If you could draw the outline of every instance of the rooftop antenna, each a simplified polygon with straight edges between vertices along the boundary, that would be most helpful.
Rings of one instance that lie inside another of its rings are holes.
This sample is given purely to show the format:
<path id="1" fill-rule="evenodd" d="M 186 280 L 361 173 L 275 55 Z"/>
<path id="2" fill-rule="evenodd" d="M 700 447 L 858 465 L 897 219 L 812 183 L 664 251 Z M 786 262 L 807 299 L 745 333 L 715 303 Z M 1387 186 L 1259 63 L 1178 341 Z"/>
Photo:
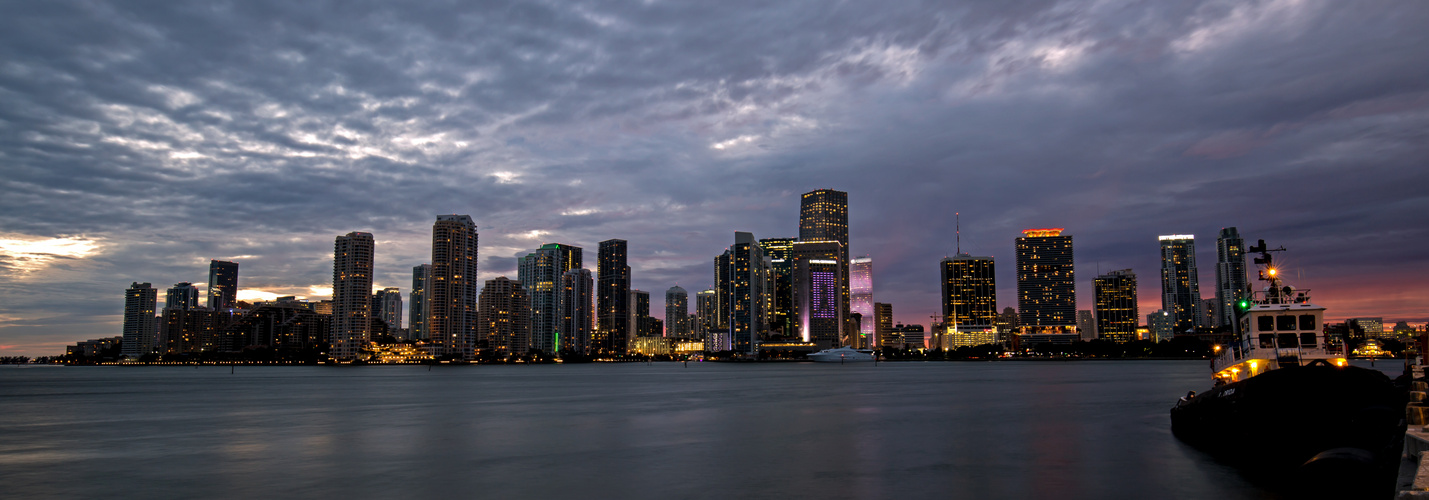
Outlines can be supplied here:
<path id="1" fill-rule="evenodd" d="M 955 232 L 956 238 L 957 254 L 961 254 L 960 245 L 960 213 L 955 211 Z"/>

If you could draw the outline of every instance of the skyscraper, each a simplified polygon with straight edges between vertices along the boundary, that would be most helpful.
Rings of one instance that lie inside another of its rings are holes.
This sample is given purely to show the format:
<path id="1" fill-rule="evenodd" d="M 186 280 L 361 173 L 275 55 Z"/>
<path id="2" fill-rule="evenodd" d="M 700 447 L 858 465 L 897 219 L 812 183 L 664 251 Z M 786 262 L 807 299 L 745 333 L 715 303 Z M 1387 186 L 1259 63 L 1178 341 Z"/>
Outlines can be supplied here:
<path id="1" fill-rule="evenodd" d="M 874 303 L 874 316 L 872 321 L 875 325 L 876 345 L 880 347 L 895 348 L 901 348 L 902 340 L 901 334 L 895 335 L 892 310 L 892 305 L 887 303 Z"/>
<path id="2" fill-rule="evenodd" d="M 698 319 L 695 332 L 696 337 L 704 340 L 706 350 L 717 351 L 714 339 L 716 331 L 714 327 L 718 311 L 718 293 L 712 288 L 696 293 L 696 315 Z"/>
<path id="3" fill-rule="evenodd" d="M 595 285 L 592 274 L 588 269 L 576 268 L 565 272 L 561 278 L 561 297 L 559 302 L 561 322 L 555 334 L 555 343 L 559 351 L 588 354 L 595 331 L 593 322 L 594 318 Z"/>
<path id="4" fill-rule="evenodd" d="M 478 259 L 478 239 L 477 227 L 468 215 L 439 215 L 433 226 L 432 259 L 430 279 L 428 283 L 428 315 L 426 327 L 429 341 L 439 346 L 441 355 L 469 359 L 473 357 L 477 339 Z"/>
<path id="5" fill-rule="evenodd" d="M 677 285 L 667 290 L 665 294 L 665 337 L 671 337 L 686 338 L 690 337 L 690 331 L 688 323 L 689 309 L 687 291 Z"/>
<path id="6" fill-rule="evenodd" d="M 371 311 L 374 318 L 382 320 L 386 324 L 389 334 L 395 337 L 399 335 L 401 327 L 402 300 L 400 290 L 394 287 L 388 287 L 373 293 L 373 306 Z"/>
<path id="7" fill-rule="evenodd" d="M 238 263 L 225 261 L 211 260 L 209 278 L 207 290 L 207 301 L 208 307 L 216 310 L 234 308 L 237 304 L 236 296 L 238 288 Z"/>
<path id="8" fill-rule="evenodd" d="M 1137 340 L 1136 332 L 1140 318 L 1138 309 L 1136 276 L 1130 268 L 1101 274 L 1094 279 L 1094 286 L 1096 329 L 1099 338 L 1121 343 Z"/>
<path id="9" fill-rule="evenodd" d="M 726 289 L 723 294 L 729 301 L 721 300 L 721 306 L 728 309 L 730 349 L 738 353 L 757 354 L 759 340 L 767 331 L 764 310 L 764 284 L 762 251 L 751 233 L 736 231 L 734 244 L 726 251 L 728 266 L 728 280 L 722 284 Z"/>
<path id="10" fill-rule="evenodd" d="M 794 244 L 791 253 L 793 263 L 794 311 L 793 316 L 798 325 L 798 335 L 803 342 L 814 342 L 822 349 L 851 345 L 860 347 L 856 332 L 845 332 L 845 313 L 848 309 L 843 302 L 842 274 L 844 267 L 839 259 L 844 254 L 842 245 L 835 241 L 800 242 Z"/>
<path id="11" fill-rule="evenodd" d="M 427 309 L 428 299 L 428 286 L 432 268 L 431 264 L 423 264 L 413 267 L 412 287 L 409 295 L 408 340 L 428 340 L 428 334 L 426 320 L 429 313 Z"/>
<path id="12" fill-rule="evenodd" d="M 872 259 L 868 256 L 860 256 L 850 261 L 850 311 L 861 314 L 860 332 L 865 338 L 872 339 L 875 335 L 876 326 L 873 320 L 873 308 Z"/>
<path id="13" fill-rule="evenodd" d="M 126 290 L 122 334 L 122 355 L 132 358 L 136 358 L 152 352 L 158 328 L 156 316 L 157 300 L 157 290 L 149 283 L 134 283 Z"/>
<path id="14" fill-rule="evenodd" d="M 561 306 L 559 302 L 562 296 L 559 290 L 561 276 L 570 270 L 582 267 L 582 249 L 571 245 L 548 243 L 531 253 L 518 257 L 518 279 L 530 297 L 532 348 L 549 354 L 558 351 L 556 335 L 561 319 L 560 314 Z"/>
<path id="15" fill-rule="evenodd" d="M 629 337 L 640 337 L 653 336 L 650 312 L 650 294 L 645 291 L 633 289 L 629 291 L 630 296 L 629 303 L 631 308 L 630 312 L 628 329 L 631 333 Z"/>
<path id="16" fill-rule="evenodd" d="M 1021 326 L 1039 331 L 1075 328 L 1076 299 L 1075 290 L 1073 243 L 1072 236 L 1062 234 L 1063 228 L 1024 229 L 1023 236 L 1015 240 L 1016 251 L 1018 304 Z"/>
<path id="17" fill-rule="evenodd" d="M 765 258 L 769 260 L 769 269 L 766 278 L 768 283 L 765 308 L 769 331 L 784 335 L 797 335 L 797 326 L 792 315 L 793 301 L 792 261 L 790 257 L 790 251 L 797 238 L 766 238 L 758 241 Z"/>
<path id="18" fill-rule="evenodd" d="M 479 298 L 479 324 L 477 334 L 494 352 L 498 359 L 527 354 L 531 346 L 530 327 L 529 298 L 520 284 L 503 276 L 486 281 Z"/>
<path id="19" fill-rule="evenodd" d="M 167 290 L 166 295 L 165 309 L 169 309 L 190 310 L 198 308 L 198 299 L 199 293 L 196 287 L 190 282 L 182 282 L 176 284 Z"/>
<path id="20" fill-rule="evenodd" d="M 846 192 L 829 189 L 817 189 L 802 195 L 800 211 L 800 229 L 799 238 L 800 242 L 837 241 L 842 245 L 842 252 L 839 259 L 841 268 L 841 291 L 843 307 L 848 308 L 851 303 L 850 294 L 848 212 L 848 197 Z"/>
<path id="21" fill-rule="evenodd" d="M 1216 274 L 1217 280 L 1216 299 L 1219 311 L 1219 325 L 1237 325 L 1235 303 L 1240 299 L 1248 296 L 1249 287 L 1246 269 L 1244 240 L 1240 236 L 1236 227 L 1221 228 L 1217 243 L 1217 263 Z"/>
<path id="22" fill-rule="evenodd" d="M 621 355 L 626 352 L 629 338 L 633 333 L 629 329 L 630 315 L 629 293 L 630 289 L 631 270 L 627 263 L 627 242 L 619 238 L 599 242 L 597 270 L 597 328 L 592 347 L 593 351 L 606 354 Z"/>
<path id="23" fill-rule="evenodd" d="M 1198 273 L 1195 261 L 1194 235 L 1163 235 L 1158 237 L 1161 251 L 1162 310 L 1171 314 L 1174 332 L 1182 332 L 1192 329 L 1200 323 L 1201 298 L 1198 283 Z"/>
<path id="24" fill-rule="evenodd" d="M 994 329 L 997 317 L 995 263 L 992 256 L 972 256 L 968 254 L 958 254 L 941 260 L 943 321 L 950 327 L 961 329 Z"/>
<path id="25" fill-rule="evenodd" d="M 352 232 L 335 239 L 333 274 L 333 312 L 330 357 L 340 360 L 351 360 L 356 358 L 360 349 L 370 341 L 370 313 L 375 245 L 372 234 L 363 232 Z"/>

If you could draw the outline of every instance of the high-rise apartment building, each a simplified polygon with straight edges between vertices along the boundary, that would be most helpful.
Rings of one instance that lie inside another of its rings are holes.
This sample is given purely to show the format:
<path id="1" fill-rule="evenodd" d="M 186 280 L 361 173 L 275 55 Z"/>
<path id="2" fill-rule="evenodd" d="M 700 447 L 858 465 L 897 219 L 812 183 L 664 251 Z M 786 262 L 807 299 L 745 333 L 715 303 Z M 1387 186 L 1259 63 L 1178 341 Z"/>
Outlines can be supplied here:
<path id="1" fill-rule="evenodd" d="M 687 338 L 691 336 L 688 321 L 689 312 L 688 295 L 687 291 L 677 285 L 667 290 L 665 294 L 665 336 L 673 338 Z"/>
<path id="2" fill-rule="evenodd" d="M 526 255 L 517 257 L 518 279 L 530 297 L 531 329 L 532 348 L 548 353 L 558 352 L 557 332 L 561 321 L 561 294 L 559 289 L 561 277 L 570 270 L 582 267 L 582 248 L 566 244 L 549 243 Z"/>
<path id="3" fill-rule="evenodd" d="M 138 358 L 153 351 L 158 329 L 156 314 L 157 304 L 157 290 L 149 283 L 134 283 L 126 290 L 122 331 L 122 355 L 132 358 Z"/>
<path id="4" fill-rule="evenodd" d="M 207 303 L 209 308 L 217 310 L 224 309 L 229 309 L 237 307 L 238 276 L 238 263 L 225 261 L 211 260 L 209 278 L 207 290 Z"/>
<path id="5" fill-rule="evenodd" d="M 715 326 L 718 314 L 718 292 L 712 288 L 696 293 L 696 308 L 697 324 L 696 337 L 704 340 L 706 350 L 718 352 Z"/>
<path id="6" fill-rule="evenodd" d="M 1137 340 L 1137 331 L 1140 317 L 1138 309 L 1136 276 L 1130 268 L 1101 274 L 1094 279 L 1095 315 L 1096 319 L 1095 326 L 1099 338 L 1121 343 Z"/>
<path id="7" fill-rule="evenodd" d="M 1249 291 L 1245 254 L 1244 239 L 1239 235 L 1236 227 L 1221 228 L 1217 243 L 1217 264 L 1216 273 L 1217 281 L 1216 298 L 1218 309 L 1218 325 L 1238 325 L 1234 304 L 1242 298 L 1248 297 Z"/>
<path id="8" fill-rule="evenodd" d="M 1194 235 L 1163 235 L 1158 237 L 1161 251 L 1162 310 L 1170 314 L 1173 319 L 1173 327 L 1175 332 L 1184 332 L 1192 329 L 1200 323 L 1201 298 L 1198 283 L 1198 273 L 1195 260 Z"/>
<path id="9" fill-rule="evenodd" d="M 630 342 L 635 337 L 641 337 L 656 336 L 650 314 L 650 294 L 645 291 L 633 289 L 629 291 L 630 296 L 629 303 L 631 307 L 628 329 L 631 333 Z"/>
<path id="10" fill-rule="evenodd" d="M 1021 327 L 1042 331 L 1075 328 L 1076 299 L 1075 288 L 1073 244 L 1072 235 L 1063 235 L 1063 228 L 1025 229 L 1022 236 L 1015 241 L 1016 250 L 1018 305 Z"/>
<path id="11" fill-rule="evenodd" d="M 875 344 L 882 348 L 902 348 L 902 338 L 901 334 L 895 335 L 892 309 L 892 305 L 887 303 L 879 303 L 875 302 L 873 310 L 873 322 L 875 325 Z"/>
<path id="12" fill-rule="evenodd" d="M 1147 339 L 1159 342 L 1169 340 L 1174 337 L 1175 329 L 1175 317 L 1169 311 L 1161 310 L 1157 310 L 1147 316 L 1147 325 L 1151 338 Z"/>
<path id="13" fill-rule="evenodd" d="M 836 241 L 842 245 L 842 252 L 839 259 L 841 268 L 841 291 L 843 307 L 848 308 L 851 303 L 850 293 L 848 211 L 848 197 L 846 192 L 829 189 L 818 189 L 801 195 L 799 242 Z"/>
<path id="14" fill-rule="evenodd" d="M 575 268 L 564 273 L 561 278 L 561 297 L 559 301 L 561 323 L 555 333 L 555 344 L 560 352 L 590 353 L 591 344 L 595 329 L 594 321 L 595 313 L 595 284 L 591 271 L 583 268 Z"/>
<path id="15" fill-rule="evenodd" d="M 872 259 L 867 255 L 853 258 L 850 264 L 850 312 L 859 314 L 862 318 L 859 326 L 860 332 L 865 339 L 874 339 L 876 327 L 873 320 L 873 280 Z"/>
<path id="16" fill-rule="evenodd" d="M 1094 311 L 1090 310 L 1077 310 L 1077 328 L 1080 336 L 1078 340 L 1087 341 L 1098 338 L 1097 327 Z"/>
<path id="17" fill-rule="evenodd" d="M 735 241 L 717 262 L 727 263 L 727 270 L 717 270 L 716 282 L 721 288 L 720 306 L 727 309 L 729 343 L 729 349 L 739 353 L 750 354 L 757 353 L 759 340 L 768 331 L 763 308 L 765 303 L 763 286 L 765 282 L 762 250 L 750 232 L 735 232 Z"/>
<path id="18" fill-rule="evenodd" d="M 468 215 L 439 215 L 433 227 L 431 275 L 428 284 L 427 324 L 428 340 L 437 345 L 441 355 L 470 360 L 474 355 L 477 341 L 478 312 L 477 302 L 480 285 L 478 281 L 478 238 L 477 227 Z"/>
<path id="19" fill-rule="evenodd" d="M 198 299 L 199 293 L 197 288 L 190 282 L 182 282 L 176 284 L 167 290 L 166 295 L 165 309 L 193 310 L 198 308 Z"/>
<path id="20" fill-rule="evenodd" d="M 626 352 L 629 339 L 635 333 L 630 330 L 630 302 L 631 270 L 627 263 L 627 242 L 619 238 L 599 242 L 597 269 L 597 328 L 592 347 L 593 351 L 605 354 L 621 355 Z"/>
<path id="21" fill-rule="evenodd" d="M 333 293 L 332 303 L 333 311 L 330 357 L 340 360 L 354 360 L 360 351 L 370 340 L 370 314 L 375 246 L 373 234 L 362 232 L 352 232 L 335 239 L 332 289 Z"/>
<path id="22" fill-rule="evenodd" d="M 997 317 L 995 263 L 992 256 L 974 256 L 967 254 L 959 254 L 941 261 L 942 308 L 943 320 L 949 327 L 985 329 L 994 329 Z"/>
<path id="23" fill-rule="evenodd" d="M 399 288 L 388 287 L 373 293 L 372 317 L 383 321 L 386 325 L 389 335 L 396 337 L 402 327 L 401 316 L 403 303 Z"/>
<path id="24" fill-rule="evenodd" d="M 478 302 L 478 310 L 479 324 L 477 334 L 494 353 L 495 357 L 500 359 L 523 356 L 531 349 L 531 335 L 529 306 L 529 298 L 520 283 L 503 276 L 486 281 Z"/>
<path id="25" fill-rule="evenodd" d="M 770 238 L 758 240 L 762 253 L 769 262 L 769 268 L 766 278 L 767 282 L 765 307 L 768 327 L 771 332 L 781 335 L 797 335 L 797 326 L 792 315 L 793 307 L 793 299 L 792 262 L 790 252 L 797 238 Z"/>
<path id="26" fill-rule="evenodd" d="M 429 313 L 427 309 L 428 299 L 428 284 L 430 280 L 432 265 L 427 263 L 413 267 L 412 280 L 412 286 L 409 296 L 408 332 L 407 340 L 427 340 L 429 336 L 426 325 L 426 320 Z"/>
<path id="27" fill-rule="evenodd" d="M 791 253 L 794 294 L 794 318 L 798 323 L 798 336 L 802 342 L 814 342 L 822 349 L 838 347 L 842 345 L 857 345 L 857 332 L 845 332 L 845 313 L 848 309 L 843 302 L 842 274 L 844 267 L 839 259 L 845 254 L 842 245 L 836 241 L 801 241 L 794 244 Z"/>

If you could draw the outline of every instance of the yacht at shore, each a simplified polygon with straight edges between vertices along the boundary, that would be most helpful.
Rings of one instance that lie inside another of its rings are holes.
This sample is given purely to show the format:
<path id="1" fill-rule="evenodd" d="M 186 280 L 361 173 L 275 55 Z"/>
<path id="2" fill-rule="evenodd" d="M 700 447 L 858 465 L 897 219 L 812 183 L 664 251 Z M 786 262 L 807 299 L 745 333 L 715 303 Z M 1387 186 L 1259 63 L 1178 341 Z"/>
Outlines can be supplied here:
<path id="1" fill-rule="evenodd" d="M 808 359 L 817 362 L 825 362 L 834 363 L 875 361 L 873 350 L 863 349 L 856 349 L 846 346 L 841 348 L 827 349 L 807 355 Z"/>

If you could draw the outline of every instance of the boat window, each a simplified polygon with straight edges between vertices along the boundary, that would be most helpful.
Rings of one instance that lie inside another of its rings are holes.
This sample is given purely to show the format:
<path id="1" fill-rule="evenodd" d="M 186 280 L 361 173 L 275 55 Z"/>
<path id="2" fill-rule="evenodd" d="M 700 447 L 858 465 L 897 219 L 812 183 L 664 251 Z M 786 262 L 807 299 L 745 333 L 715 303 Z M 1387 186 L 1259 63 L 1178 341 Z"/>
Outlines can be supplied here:
<path id="1" fill-rule="evenodd" d="M 1270 316 L 1259 316 L 1257 319 L 1257 331 L 1274 331 L 1274 319 Z"/>
<path id="2" fill-rule="evenodd" d="M 1279 347 L 1284 348 L 1289 348 L 1298 347 L 1298 339 L 1296 334 L 1291 333 L 1289 334 L 1278 334 Z"/>
<path id="3" fill-rule="evenodd" d="M 1299 330 L 1318 330 L 1318 327 L 1315 315 L 1311 314 L 1299 315 Z"/>
<path id="4" fill-rule="evenodd" d="M 1317 343 L 1317 334 L 1314 332 L 1304 332 L 1300 334 L 1300 344 L 1304 347 L 1315 347 Z"/>
<path id="5" fill-rule="evenodd" d="M 1291 331 L 1296 330 L 1297 322 L 1295 316 L 1286 315 L 1276 316 L 1276 326 L 1278 331 Z"/>
<path id="6" fill-rule="evenodd" d="M 1263 334 L 1259 336 L 1259 347 L 1264 348 L 1275 348 L 1274 339 L 1274 334 Z"/>

